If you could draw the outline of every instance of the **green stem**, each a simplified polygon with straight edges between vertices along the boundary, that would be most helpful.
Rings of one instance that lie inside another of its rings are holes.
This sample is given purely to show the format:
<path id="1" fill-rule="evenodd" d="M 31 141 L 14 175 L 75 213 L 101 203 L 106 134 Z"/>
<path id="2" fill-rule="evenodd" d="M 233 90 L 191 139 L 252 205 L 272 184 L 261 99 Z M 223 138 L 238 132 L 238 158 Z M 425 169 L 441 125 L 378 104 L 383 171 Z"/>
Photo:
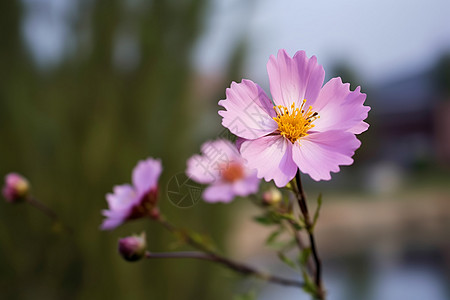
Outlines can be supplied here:
<path id="1" fill-rule="evenodd" d="M 43 203 L 39 201 L 35 198 L 32 196 L 28 196 L 30 197 L 27 197 L 26 201 L 35 208 L 37 209 L 47 216 L 56 224 L 60 225 L 62 229 L 66 231 L 67 233 L 71 234 L 73 233 L 72 229 L 65 225 L 60 219 L 56 212 L 54 211 Z"/>
<path id="2" fill-rule="evenodd" d="M 323 290 L 322 283 L 322 272 L 321 261 L 318 254 L 317 248 L 313 231 L 313 225 L 309 213 L 306 201 L 306 195 L 305 195 L 301 181 L 300 172 L 297 172 L 296 177 L 297 193 L 297 197 L 298 201 L 304 220 L 307 232 L 309 237 L 311 249 L 312 254 L 315 266 L 315 282 L 318 290 L 317 293 L 317 299 L 321 300 L 325 299 L 325 294 Z"/>

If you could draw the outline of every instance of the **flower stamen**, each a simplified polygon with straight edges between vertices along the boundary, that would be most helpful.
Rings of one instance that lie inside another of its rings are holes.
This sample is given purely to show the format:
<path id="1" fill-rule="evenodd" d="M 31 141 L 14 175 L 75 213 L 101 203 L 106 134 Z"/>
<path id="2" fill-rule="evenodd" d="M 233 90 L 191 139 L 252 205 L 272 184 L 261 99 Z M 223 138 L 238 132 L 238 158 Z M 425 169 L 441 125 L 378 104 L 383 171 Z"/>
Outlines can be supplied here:
<path id="1" fill-rule="evenodd" d="M 290 108 L 280 105 L 274 107 L 275 112 L 277 113 L 277 117 L 272 118 L 278 123 L 278 130 L 281 135 L 286 138 L 293 143 L 294 143 L 300 138 L 308 135 L 309 130 L 315 126 L 311 123 L 320 117 L 317 112 L 312 111 L 312 106 L 310 106 L 306 109 L 305 107 L 306 99 L 304 99 L 300 107 L 296 107 L 295 103 L 292 104 Z"/>
<path id="2" fill-rule="evenodd" d="M 222 177 L 224 181 L 229 182 L 234 182 L 243 178 L 244 176 L 244 171 L 241 165 L 241 164 L 234 162 L 230 162 L 222 167 Z"/>

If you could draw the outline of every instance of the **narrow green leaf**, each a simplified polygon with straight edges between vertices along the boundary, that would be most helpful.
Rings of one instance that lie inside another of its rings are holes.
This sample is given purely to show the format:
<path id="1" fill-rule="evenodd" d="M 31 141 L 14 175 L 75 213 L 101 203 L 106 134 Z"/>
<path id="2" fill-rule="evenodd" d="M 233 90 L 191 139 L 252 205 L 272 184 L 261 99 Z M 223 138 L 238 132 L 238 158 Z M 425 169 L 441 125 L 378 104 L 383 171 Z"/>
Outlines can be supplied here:
<path id="1" fill-rule="evenodd" d="M 295 221 L 295 219 L 292 214 L 288 214 L 284 213 L 285 214 L 279 213 L 275 213 L 278 218 L 290 221 Z"/>
<path id="2" fill-rule="evenodd" d="M 301 266 L 306 266 L 308 260 L 311 253 L 311 248 L 307 247 L 309 248 L 306 248 L 302 251 L 299 253 L 299 257 L 298 259 Z"/>
<path id="3" fill-rule="evenodd" d="M 279 235 L 284 231 L 280 228 L 271 233 L 266 240 L 266 245 L 268 245 L 269 246 L 274 244 L 279 236 Z"/>
<path id="4" fill-rule="evenodd" d="M 253 218 L 255 222 L 256 222 L 263 225 L 267 226 L 277 224 L 270 216 L 266 215 L 262 215 L 260 216 L 256 216 Z"/>
<path id="5" fill-rule="evenodd" d="M 215 251 L 216 249 L 216 247 L 211 238 L 207 235 L 202 234 L 192 231 L 188 231 L 187 234 L 189 238 L 206 249 L 207 249 L 211 251 Z"/>
<path id="6" fill-rule="evenodd" d="M 291 213 L 283 213 L 273 212 L 272 215 L 272 217 L 278 220 L 286 220 L 294 226 L 296 230 L 301 230 L 305 227 L 304 224 L 303 220 L 297 218 Z"/>
<path id="7" fill-rule="evenodd" d="M 292 268 L 297 269 L 296 264 L 282 252 L 278 252 L 278 256 L 280 260 L 284 262 L 284 263 Z"/>
<path id="8" fill-rule="evenodd" d="M 314 228 L 317 222 L 319 217 L 319 213 L 322 205 L 322 194 L 319 194 L 317 201 L 318 203 L 314 216 L 313 221 L 313 228 Z"/>
<path id="9" fill-rule="evenodd" d="M 290 239 L 292 240 L 282 241 L 275 241 L 269 245 L 268 246 L 273 249 L 277 251 L 284 252 L 289 250 L 295 247 L 296 246 L 296 242 L 295 239 Z"/>
<path id="10" fill-rule="evenodd" d="M 295 230 L 299 231 L 303 229 L 304 227 L 305 229 L 305 226 L 301 224 L 297 221 L 298 222 L 292 222 L 292 224 Z"/>
<path id="11" fill-rule="evenodd" d="M 280 223 L 282 219 L 281 214 L 277 213 L 279 212 L 272 211 L 268 211 L 261 215 L 254 217 L 254 220 L 259 223 L 263 225 L 269 225 L 280 224 Z"/>
<path id="12" fill-rule="evenodd" d="M 302 272 L 304 283 L 303 290 L 313 296 L 317 294 L 317 288 L 315 284 L 311 279 L 307 272 L 304 269 Z"/>

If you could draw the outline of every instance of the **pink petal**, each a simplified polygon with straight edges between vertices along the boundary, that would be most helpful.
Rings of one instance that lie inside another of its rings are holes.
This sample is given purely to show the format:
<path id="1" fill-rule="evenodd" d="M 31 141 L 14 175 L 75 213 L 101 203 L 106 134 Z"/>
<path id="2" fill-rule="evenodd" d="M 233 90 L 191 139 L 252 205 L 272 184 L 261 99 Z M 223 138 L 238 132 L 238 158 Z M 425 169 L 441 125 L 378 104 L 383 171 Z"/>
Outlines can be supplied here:
<path id="1" fill-rule="evenodd" d="M 246 140 L 246 139 L 238 137 L 236 140 L 235 144 L 237 149 L 238 149 L 239 153 L 243 142 L 247 141 Z"/>
<path id="2" fill-rule="evenodd" d="M 263 90 L 256 84 L 249 80 L 242 80 L 241 83 L 232 82 L 231 87 L 226 90 L 226 99 L 219 101 L 219 105 L 227 109 L 219 111 L 219 115 L 223 116 L 222 125 L 230 130 L 236 136 L 248 139 L 254 139 L 272 132 L 278 128 L 277 124 L 273 119 L 276 115 L 273 109 L 273 105 Z"/>
<path id="3" fill-rule="evenodd" d="M 235 194 L 239 196 L 247 196 L 251 194 L 253 194 L 257 192 L 259 188 L 260 180 L 256 175 L 256 171 L 251 174 L 246 176 L 244 179 L 237 181 L 232 184 L 232 189 Z"/>
<path id="4" fill-rule="evenodd" d="M 309 135 L 299 140 L 293 148 L 293 159 L 298 166 L 301 172 L 309 174 L 313 180 L 317 181 L 322 180 L 331 180 L 330 172 L 339 172 L 339 165 L 349 165 L 353 163 L 352 157 L 355 151 L 361 144 L 353 133 L 342 131 L 328 131 L 326 132 L 317 132 Z"/>
<path id="5" fill-rule="evenodd" d="M 128 184 L 116 186 L 113 189 L 114 193 L 110 193 L 106 195 L 106 199 L 108 203 L 109 209 L 113 211 L 122 210 L 128 209 L 134 204 L 133 201 L 136 195 L 134 188 Z"/>
<path id="6" fill-rule="evenodd" d="M 219 176 L 219 170 L 216 168 L 212 168 L 210 161 L 208 158 L 199 155 L 195 155 L 188 159 L 187 164 L 187 168 L 186 173 L 188 177 L 199 183 L 204 184 L 208 184 L 214 182 Z"/>
<path id="7" fill-rule="evenodd" d="M 226 162 L 235 161 L 241 159 L 241 157 L 235 144 L 234 144 L 228 140 L 222 139 L 217 139 L 219 140 L 205 142 L 201 147 L 202 154 L 209 159 L 214 162 Z"/>
<path id="8" fill-rule="evenodd" d="M 206 202 L 214 203 L 217 202 L 223 202 L 227 203 L 232 201 L 235 195 L 234 195 L 231 184 L 226 183 L 218 182 L 215 184 L 213 184 L 206 188 L 204 192 L 203 193 L 203 197 Z"/>
<path id="9" fill-rule="evenodd" d="M 369 124 L 363 121 L 348 130 L 350 132 L 354 134 L 359 134 L 365 131 L 369 128 Z"/>
<path id="10" fill-rule="evenodd" d="M 161 161 L 153 158 L 149 158 L 146 160 L 140 161 L 134 169 L 132 176 L 132 181 L 138 193 L 138 194 L 142 194 L 146 193 L 150 190 L 157 187 L 159 177 L 162 171 L 162 166 Z"/>
<path id="11" fill-rule="evenodd" d="M 126 221 L 128 216 L 129 216 L 130 209 L 125 209 L 127 210 L 103 210 L 102 213 L 106 218 L 100 227 L 103 230 L 111 230 L 119 226 Z"/>
<path id="12" fill-rule="evenodd" d="M 269 60 L 267 67 L 270 83 L 270 88 L 274 103 L 277 105 L 282 105 L 286 107 L 290 107 L 295 102 L 298 107 L 304 99 L 307 99 L 307 105 L 311 105 L 316 99 L 323 84 L 325 73 L 323 67 L 318 64 L 315 56 L 308 58 L 304 51 L 298 51 L 292 59 L 284 49 L 280 49 L 277 57 L 272 55 Z"/>
<path id="13" fill-rule="evenodd" d="M 109 219 L 111 218 L 109 218 L 104 220 L 100 227 L 102 231 L 103 230 L 112 230 L 119 226 L 123 223 L 125 219 L 117 218 Z"/>
<path id="14" fill-rule="evenodd" d="M 257 176 L 266 180 L 269 181 L 273 179 L 278 187 L 283 187 L 294 177 L 297 171 L 297 167 L 292 158 L 292 143 L 283 137 L 278 135 L 272 135 L 253 140 L 249 140 L 244 142 L 241 147 L 241 154 L 247 161 L 248 168 L 253 168 L 257 170 Z"/>
<path id="15" fill-rule="evenodd" d="M 366 99 L 366 95 L 360 92 L 360 87 L 357 87 L 355 91 L 350 91 L 350 85 L 342 83 L 341 78 L 337 77 L 332 79 L 325 84 L 313 106 L 313 110 L 319 113 L 320 118 L 314 121 L 314 131 L 340 130 L 347 131 L 357 134 L 367 130 L 368 124 L 362 121 L 367 118 L 370 107 L 362 105 Z"/>

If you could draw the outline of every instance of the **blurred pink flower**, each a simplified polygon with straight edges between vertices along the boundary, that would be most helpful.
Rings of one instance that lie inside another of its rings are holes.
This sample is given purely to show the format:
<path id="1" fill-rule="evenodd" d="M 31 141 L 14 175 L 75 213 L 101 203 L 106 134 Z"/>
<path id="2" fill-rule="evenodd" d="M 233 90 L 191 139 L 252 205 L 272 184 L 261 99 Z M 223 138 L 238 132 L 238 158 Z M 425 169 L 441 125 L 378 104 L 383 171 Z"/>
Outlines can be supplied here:
<path id="1" fill-rule="evenodd" d="M 159 215 L 159 211 L 156 205 L 158 198 L 158 180 L 162 171 L 161 161 L 149 157 L 147 160 L 140 161 L 134 169 L 132 175 L 132 181 L 133 185 L 126 184 L 117 186 L 113 188 L 114 193 L 105 195 L 109 206 L 109 209 L 102 212 L 106 218 L 101 226 L 101 230 L 112 230 L 128 220 L 136 219 L 144 217 L 148 217 L 157 218 Z"/>
<path id="2" fill-rule="evenodd" d="M 226 140 L 221 139 L 204 143 L 201 148 L 202 155 L 193 155 L 187 162 L 187 175 L 196 182 L 203 184 L 210 184 L 203 193 L 204 200 L 208 202 L 231 202 L 235 196 L 246 196 L 258 191 L 260 181 L 256 175 L 256 171 L 248 168 L 244 159 L 242 158 L 234 144 Z"/>
<path id="3" fill-rule="evenodd" d="M 5 183 L 2 192 L 3 195 L 6 200 L 11 203 L 20 201 L 25 199 L 29 192 L 30 186 L 28 180 L 19 174 L 15 173 L 10 173 L 5 176 Z"/>
<path id="4" fill-rule="evenodd" d="M 277 57 L 271 56 L 267 65 L 271 92 L 275 106 L 261 88 L 251 80 L 244 80 L 240 83 L 233 82 L 226 92 L 226 98 L 218 103 L 226 109 L 218 112 L 223 118 L 221 124 L 243 140 L 240 150 L 242 155 L 248 162 L 248 166 L 257 170 L 258 177 L 269 181 L 273 179 L 278 187 L 284 186 L 295 177 L 298 169 L 317 181 L 331 179 L 330 172 L 339 172 L 339 165 L 349 165 L 353 163 L 352 156 L 361 143 L 354 135 L 364 132 L 370 126 L 362 120 L 367 118 L 369 107 L 363 105 L 367 95 L 360 92 L 360 87 L 350 92 L 350 84 L 343 84 L 340 78 L 333 78 L 322 87 L 325 73 L 323 67 L 318 64 L 315 56 L 308 58 L 304 51 L 298 51 L 292 59 L 284 50 L 279 50 Z"/>

